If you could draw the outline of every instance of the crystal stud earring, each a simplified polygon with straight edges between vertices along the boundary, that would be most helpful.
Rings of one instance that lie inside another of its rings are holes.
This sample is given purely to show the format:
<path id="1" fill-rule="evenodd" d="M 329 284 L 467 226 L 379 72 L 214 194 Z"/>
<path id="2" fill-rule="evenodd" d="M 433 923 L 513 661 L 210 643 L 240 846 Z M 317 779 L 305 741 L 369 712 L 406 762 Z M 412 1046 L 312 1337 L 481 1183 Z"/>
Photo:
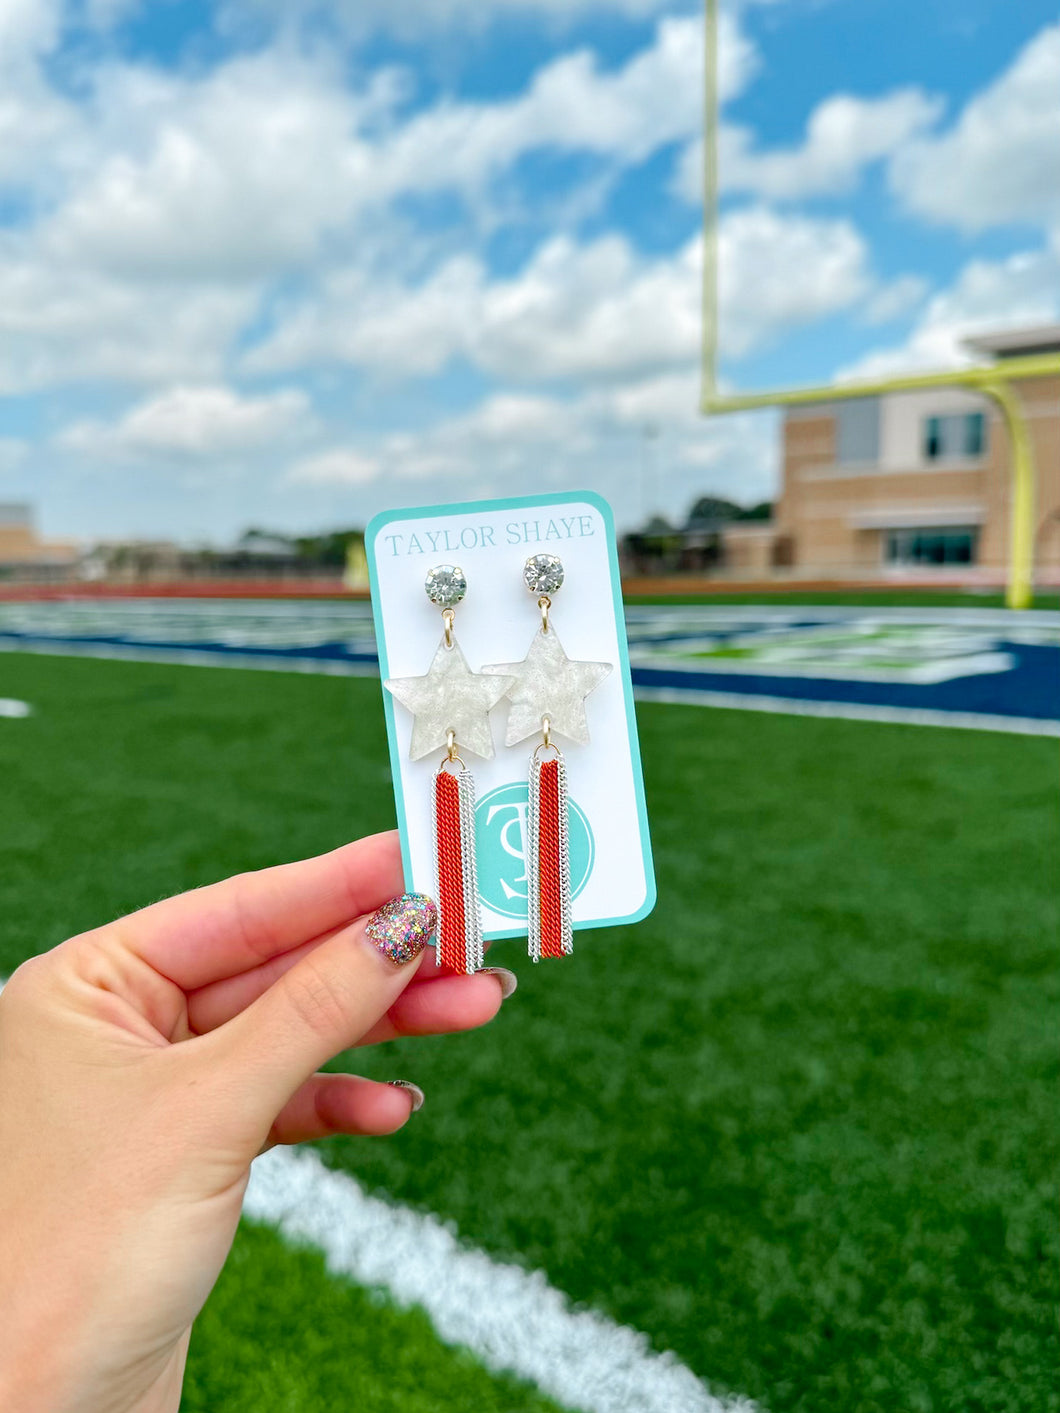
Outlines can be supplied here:
<path id="1" fill-rule="evenodd" d="M 433 778 L 431 793 L 439 912 L 438 961 L 446 970 L 472 974 L 483 964 L 482 918 L 478 895 L 474 824 L 475 780 L 460 755 L 461 750 L 490 760 L 495 754 L 488 715 L 514 681 L 509 676 L 472 673 L 454 634 L 455 610 L 467 594 L 467 578 L 457 565 L 439 565 L 428 571 L 423 588 L 430 603 L 442 611 L 443 634 L 429 668 L 424 676 L 386 680 L 385 687 L 413 716 L 409 759 L 417 761 L 442 748 L 445 752 Z"/>
<path id="2" fill-rule="evenodd" d="M 610 663 L 568 659 L 550 620 L 552 597 L 564 584 L 564 568 L 558 556 L 542 553 L 527 558 L 523 570 L 524 585 L 536 597 L 541 622 L 523 661 L 485 666 L 483 673 L 510 680 L 504 694 L 510 703 L 505 744 L 511 746 L 541 733 L 530 760 L 527 838 L 528 916 L 528 950 L 532 960 L 567 955 L 572 951 L 572 913 L 566 759 L 553 737 L 555 733 L 578 746 L 590 742 L 584 700 L 613 671 Z"/>

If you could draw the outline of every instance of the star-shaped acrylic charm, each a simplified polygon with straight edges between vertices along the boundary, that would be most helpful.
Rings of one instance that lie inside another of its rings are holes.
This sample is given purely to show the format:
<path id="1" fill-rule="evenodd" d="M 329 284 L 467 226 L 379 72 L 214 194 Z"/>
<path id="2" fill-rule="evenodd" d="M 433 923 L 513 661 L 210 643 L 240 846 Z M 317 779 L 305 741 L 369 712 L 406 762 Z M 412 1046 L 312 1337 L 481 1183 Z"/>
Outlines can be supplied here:
<path id="1" fill-rule="evenodd" d="M 512 677 L 486 676 L 471 671 L 458 644 L 446 647 L 444 637 L 425 676 L 387 680 L 383 685 L 415 716 L 409 758 L 415 761 L 448 744 L 448 731 L 454 732 L 457 747 L 491 760 L 494 749 L 488 714 L 504 695 L 513 681 Z"/>
<path id="2" fill-rule="evenodd" d="M 568 658 L 552 626 L 546 631 L 540 631 L 535 635 L 526 658 L 521 662 L 483 666 L 483 673 L 495 675 L 495 680 L 514 679 L 514 684 L 504 692 L 511 704 L 506 731 L 505 746 L 512 746 L 541 731 L 543 718 L 548 716 L 551 730 L 578 744 L 588 744 L 589 736 L 584 700 L 612 671 L 611 663 L 574 661 Z"/>

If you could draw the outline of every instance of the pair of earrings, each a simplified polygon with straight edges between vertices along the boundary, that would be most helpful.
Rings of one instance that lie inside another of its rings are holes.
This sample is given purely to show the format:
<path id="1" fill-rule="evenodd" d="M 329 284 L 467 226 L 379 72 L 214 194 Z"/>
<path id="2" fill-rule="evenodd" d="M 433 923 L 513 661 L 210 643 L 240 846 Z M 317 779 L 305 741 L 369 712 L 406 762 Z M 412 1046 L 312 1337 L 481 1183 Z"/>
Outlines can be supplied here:
<path id="1" fill-rule="evenodd" d="M 424 676 L 389 680 L 383 685 L 414 717 L 409 759 L 420 760 L 442 747 L 445 751 L 432 785 L 439 922 L 438 957 L 444 968 L 470 974 L 483 964 L 483 945 L 475 847 L 475 785 L 460 750 L 491 760 L 495 754 L 488 713 L 504 698 L 510 702 L 505 742 L 509 748 L 540 733 L 529 763 L 529 794 L 525 845 L 528 886 L 528 953 L 535 961 L 544 956 L 564 956 L 573 950 L 566 764 L 553 732 L 576 744 L 589 743 L 585 699 L 613 669 L 610 663 L 572 661 L 567 656 L 550 621 L 551 597 L 564 584 L 563 564 L 556 555 L 531 555 L 523 567 L 523 583 L 536 598 L 541 621 L 524 660 L 483 666 L 481 673 L 471 671 L 454 635 L 455 608 L 467 594 L 467 579 L 460 567 L 442 564 L 428 571 L 424 587 L 428 600 L 442 611 L 443 635 L 430 667 Z"/>

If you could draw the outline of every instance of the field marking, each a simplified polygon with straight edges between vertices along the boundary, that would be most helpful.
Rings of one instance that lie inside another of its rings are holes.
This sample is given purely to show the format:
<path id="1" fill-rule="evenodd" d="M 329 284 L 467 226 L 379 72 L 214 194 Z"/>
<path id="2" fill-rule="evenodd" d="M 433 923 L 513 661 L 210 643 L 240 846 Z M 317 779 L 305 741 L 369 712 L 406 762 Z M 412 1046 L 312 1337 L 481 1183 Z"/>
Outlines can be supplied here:
<path id="1" fill-rule="evenodd" d="M 805 716 L 998 732 L 1021 735 L 1060 737 L 1060 721 L 1043 718 L 1024 718 L 992 714 L 898 707 L 860 703 L 841 703 L 733 692 L 665 687 L 636 686 L 633 695 L 638 701 L 680 705 L 695 705 Z"/>
<path id="2" fill-rule="evenodd" d="M 11 698 L 0 698 L 0 717 L 17 719 L 27 717 L 32 714 L 32 708 L 29 703 Z"/>
<path id="3" fill-rule="evenodd" d="M 645 1335 L 591 1310 L 574 1310 L 568 1297 L 550 1285 L 542 1272 L 527 1270 L 461 1244 L 451 1228 L 436 1217 L 368 1195 L 352 1177 L 329 1169 L 312 1150 L 275 1149 L 255 1160 L 244 1204 L 246 1216 L 270 1223 L 293 1242 L 309 1242 L 324 1253 L 328 1269 L 368 1287 L 383 1288 L 400 1308 L 423 1307 L 442 1341 L 467 1347 L 489 1371 L 515 1373 L 566 1407 L 584 1413 L 755 1413 L 759 1406 L 744 1398 L 726 1400 L 714 1394 L 674 1354 L 654 1352 Z"/>

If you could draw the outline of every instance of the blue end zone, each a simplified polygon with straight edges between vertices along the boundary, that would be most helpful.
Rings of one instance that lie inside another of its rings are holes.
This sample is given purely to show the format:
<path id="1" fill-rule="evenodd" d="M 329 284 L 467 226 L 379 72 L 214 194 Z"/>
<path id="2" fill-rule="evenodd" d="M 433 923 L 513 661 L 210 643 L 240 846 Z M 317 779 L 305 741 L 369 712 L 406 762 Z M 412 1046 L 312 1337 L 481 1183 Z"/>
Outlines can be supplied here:
<path id="1" fill-rule="evenodd" d="M 918 684 L 742 673 L 737 677 L 728 673 L 658 669 L 641 666 L 633 668 L 634 686 L 661 687 L 679 691 L 705 690 L 785 698 L 796 701 L 883 706 L 903 709 L 1020 717 L 1060 722 L 1060 648 L 1021 646 L 999 639 L 998 647 L 1012 656 L 1015 664 L 1006 671 L 985 675 L 955 677 L 942 683 Z"/>

